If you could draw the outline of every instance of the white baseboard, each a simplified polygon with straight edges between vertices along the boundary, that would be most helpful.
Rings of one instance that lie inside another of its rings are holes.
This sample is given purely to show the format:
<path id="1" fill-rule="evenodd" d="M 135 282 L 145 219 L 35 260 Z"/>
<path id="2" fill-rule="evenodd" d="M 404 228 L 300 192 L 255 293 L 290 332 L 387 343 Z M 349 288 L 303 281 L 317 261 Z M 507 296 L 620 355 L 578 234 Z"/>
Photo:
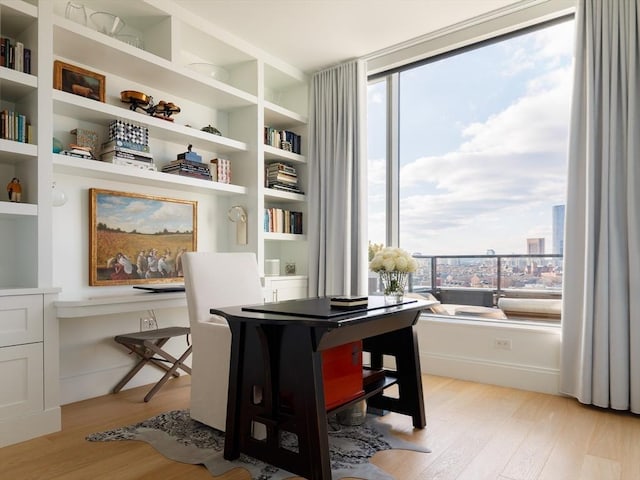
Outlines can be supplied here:
<path id="1" fill-rule="evenodd" d="M 46 410 L 34 413 L 30 415 L 7 419 L 0 421 L 0 448 L 6 446 L 24 441 L 61 430 L 61 411 L 59 406 Z"/>
<path id="2" fill-rule="evenodd" d="M 483 383 L 551 394 L 559 395 L 559 370 L 527 366 L 523 365 L 495 362 L 474 358 L 467 358 L 458 356 L 437 354 L 421 353 L 420 358 L 423 373 Z"/>

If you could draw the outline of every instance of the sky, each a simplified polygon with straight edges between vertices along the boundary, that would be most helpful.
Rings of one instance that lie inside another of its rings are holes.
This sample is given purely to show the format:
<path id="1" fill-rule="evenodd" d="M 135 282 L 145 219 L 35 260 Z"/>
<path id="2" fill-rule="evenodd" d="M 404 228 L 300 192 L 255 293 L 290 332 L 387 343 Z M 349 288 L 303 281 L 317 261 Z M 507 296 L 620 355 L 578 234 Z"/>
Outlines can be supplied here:
<path id="1" fill-rule="evenodd" d="M 573 66 L 574 22 L 568 21 L 425 65 L 400 73 L 400 248 L 428 255 L 485 254 L 490 248 L 499 254 L 526 253 L 526 238 L 545 237 L 548 254 L 552 244 L 552 206 L 565 203 L 566 188 L 567 154 Z M 385 87 L 383 81 L 370 85 L 368 98 L 369 240 L 376 243 L 385 243 Z"/>
<path id="2" fill-rule="evenodd" d="M 110 228 L 119 228 L 126 233 L 134 230 L 139 233 L 150 234 L 161 232 L 166 228 L 168 232 L 193 232 L 193 204 L 170 201 L 164 201 L 127 196 L 98 194 L 97 199 L 96 219 L 98 223 L 104 223 Z"/>

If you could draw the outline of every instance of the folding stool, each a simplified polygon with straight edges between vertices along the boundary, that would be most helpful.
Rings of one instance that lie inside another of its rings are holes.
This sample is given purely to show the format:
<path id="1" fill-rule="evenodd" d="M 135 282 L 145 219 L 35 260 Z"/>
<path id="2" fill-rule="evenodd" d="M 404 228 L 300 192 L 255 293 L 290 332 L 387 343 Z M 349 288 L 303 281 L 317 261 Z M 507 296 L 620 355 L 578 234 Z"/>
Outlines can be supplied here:
<path id="1" fill-rule="evenodd" d="M 157 329 L 131 333 L 115 336 L 114 340 L 128 348 L 130 352 L 136 354 L 141 358 L 138 362 L 113 389 L 113 394 L 118 392 L 149 362 L 165 371 L 164 375 L 143 398 L 147 403 L 153 396 L 171 376 L 179 377 L 178 368 L 191 375 L 191 368 L 183 363 L 191 354 L 192 348 L 190 344 L 183 354 L 177 359 L 161 348 L 170 338 L 187 335 L 187 343 L 190 332 L 190 327 L 168 327 Z"/>

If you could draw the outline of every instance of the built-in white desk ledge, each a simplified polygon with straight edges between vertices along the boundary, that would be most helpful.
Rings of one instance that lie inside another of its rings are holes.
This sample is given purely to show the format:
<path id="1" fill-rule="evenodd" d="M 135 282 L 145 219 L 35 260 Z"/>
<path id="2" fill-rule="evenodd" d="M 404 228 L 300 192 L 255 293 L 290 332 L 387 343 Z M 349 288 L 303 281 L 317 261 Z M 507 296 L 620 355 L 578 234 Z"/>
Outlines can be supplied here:
<path id="1" fill-rule="evenodd" d="M 57 310 L 57 318 L 73 318 L 134 312 L 139 311 L 187 307 L 185 292 L 170 292 L 154 293 L 134 290 L 130 292 L 114 294 L 75 296 L 68 294 L 60 297 L 54 304 Z"/>

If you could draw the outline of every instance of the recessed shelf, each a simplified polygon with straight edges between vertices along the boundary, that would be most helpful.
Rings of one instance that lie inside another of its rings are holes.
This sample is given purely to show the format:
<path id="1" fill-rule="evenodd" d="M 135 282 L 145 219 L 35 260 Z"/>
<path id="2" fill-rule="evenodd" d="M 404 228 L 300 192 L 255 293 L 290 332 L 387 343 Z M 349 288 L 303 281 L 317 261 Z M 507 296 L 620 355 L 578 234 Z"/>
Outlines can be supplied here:
<path id="1" fill-rule="evenodd" d="M 282 160 L 291 162 L 296 163 L 306 163 L 306 159 L 305 156 L 291 152 L 268 145 L 264 144 L 264 156 L 266 161 L 275 160 Z"/>
<path id="2" fill-rule="evenodd" d="M 150 137 L 160 137 L 164 140 L 177 143 L 189 142 L 197 149 L 212 150 L 218 153 L 227 153 L 247 150 L 247 143 L 212 134 L 140 113 L 129 109 L 100 102 L 82 97 L 58 90 L 53 90 L 54 113 L 88 122 L 107 125 L 110 120 L 123 119 L 141 125 L 145 125 L 149 130 Z"/>
<path id="3" fill-rule="evenodd" d="M 264 239 L 268 241 L 306 241 L 307 239 L 306 234 L 296 234 L 282 233 L 268 232 L 264 232 Z"/>
<path id="4" fill-rule="evenodd" d="M 30 158 L 37 157 L 38 149 L 36 145 L 9 140 L 4 139 L 0 139 L 0 163 L 5 164 L 16 164 Z"/>
<path id="5" fill-rule="evenodd" d="M 54 18 L 54 40 L 55 54 L 70 60 L 99 69 L 141 84 L 152 85 L 155 89 L 179 93 L 181 97 L 198 102 L 204 101 L 217 109 L 228 110 L 258 104 L 256 96 L 212 78 L 208 78 L 203 75 L 197 75 L 185 66 L 176 64 L 166 59 L 127 44 L 86 27 L 61 18 Z M 77 44 L 82 44 L 84 48 L 77 48 Z"/>
<path id="6" fill-rule="evenodd" d="M 290 192 L 280 191 L 273 189 L 265 188 L 264 193 L 265 199 L 274 201 L 285 202 L 305 202 L 306 200 L 305 195 Z"/>
<path id="7" fill-rule="evenodd" d="M 151 186 L 183 191 L 199 191 L 204 193 L 224 195 L 242 195 L 248 191 L 245 187 L 231 184 L 227 184 L 171 174 L 157 171 L 145 170 L 108 163 L 95 160 L 89 160 L 58 154 L 53 154 L 54 172 L 94 178 L 100 178 L 133 184 Z"/>
<path id="8" fill-rule="evenodd" d="M 295 112 L 270 102 L 265 101 L 264 108 L 265 125 L 281 128 L 306 125 L 308 120 L 307 117 L 301 115 Z"/>
<path id="9" fill-rule="evenodd" d="M 0 201 L 0 218 L 32 217 L 38 215 L 38 209 L 37 205 L 25 203 L 10 202 L 4 201 Z"/>
<path id="10" fill-rule="evenodd" d="M 24 73 L 5 67 L 0 67 L 0 91 L 2 94 L 2 100 L 15 102 L 20 100 L 30 93 L 35 92 L 37 85 L 37 77 L 34 75 Z"/>

